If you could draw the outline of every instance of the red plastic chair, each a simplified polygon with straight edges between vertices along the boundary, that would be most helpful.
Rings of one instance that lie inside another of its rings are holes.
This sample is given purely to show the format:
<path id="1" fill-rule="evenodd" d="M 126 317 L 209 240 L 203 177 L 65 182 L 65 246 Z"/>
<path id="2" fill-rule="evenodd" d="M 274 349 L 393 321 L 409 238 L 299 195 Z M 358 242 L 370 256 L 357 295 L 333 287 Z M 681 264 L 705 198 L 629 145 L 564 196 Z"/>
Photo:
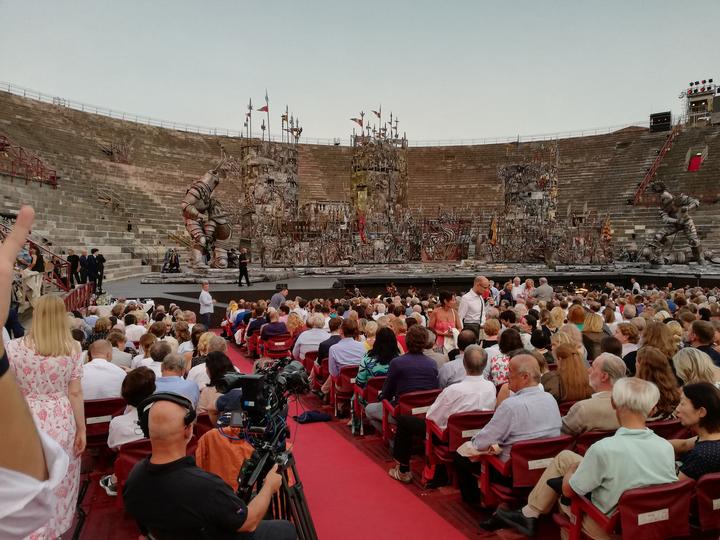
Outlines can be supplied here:
<path id="1" fill-rule="evenodd" d="M 454 452 L 463 444 L 468 441 L 490 421 L 495 411 L 472 411 L 452 414 L 448 419 L 447 427 L 443 430 L 434 422 L 426 418 L 426 428 L 425 451 L 426 466 L 423 475 L 428 480 L 434 476 L 434 468 L 438 463 L 448 464 L 452 463 L 454 458 Z M 449 477 L 452 470 L 448 469 Z"/>
<path id="2" fill-rule="evenodd" d="M 556 363 L 548 363 L 547 366 L 549 371 L 557 371 L 558 367 L 558 364 Z"/>
<path id="3" fill-rule="evenodd" d="M 320 365 L 315 364 L 313 367 L 313 372 L 315 375 L 313 381 L 313 390 L 320 390 L 325 382 L 329 376 L 329 362 L 328 358 L 325 358 L 320 361 Z"/>
<path id="4" fill-rule="evenodd" d="M 440 393 L 439 389 L 410 392 L 399 397 L 397 404 L 393 406 L 390 401 L 386 399 L 382 401 L 383 411 L 382 423 L 383 435 L 383 442 L 388 445 L 390 441 L 393 438 L 396 426 L 388 421 L 390 416 L 409 415 L 420 417 L 424 417 L 427 411 Z"/>
<path id="5" fill-rule="evenodd" d="M 207 432 L 217 427 L 211 421 L 208 413 L 202 413 L 198 414 L 196 422 L 194 428 L 194 434 L 198 439 Z"/>
<path id="6" fill-rule="evenodd" d="M 349 403 L 353 396 L 355 380 L 359 370 L 359 366 L 341 366 L 338 376 L 331 376 L 332 382 L 330 386 L 330 392 L 329 401 L 333 405 L 335 417 L 338 417 L 339 402 L 345 402 Z"/>
<path id="7" fill-rule="evenodd" d="M 655 434 L 667 440 L 676 439 L 686 439 L 691 437 L 692 435 L 691 431 L 682 425 L 679 420 L 675 419 L 667 420 L 649 422 L 646 424 L 648 428 L 652 430 Z"/>
<path id="8" fill-rule="evenodd" d="M 713 473 L 702 476 L 696 483 L 696 514 L 698 518 L 700 531 L 704 532 L 720 530 L 720 473 Z"/>
<path id="9" fill-rule="evenodd" d="M 318 351 L 311 351 L 305 353 L 305 357 L 302 362 L 308 374 L 312 372 L 313 367 L 318 356 Z"/>
<path id="10" fill-rule="evenodd" d="M 385 383 L 387 376 L 377 376 L 369 379 L 364 388 L 354 383 L 353 388 L 354 397 L 353 406 L 351 410 L 352 418 L 352 433 L 355 434 L 356 426 L 359 426 L 360 436 L 364 435 L 364 407 L 360 401 L 360 397 L 367 403 L 374 403 L 378 401 L 378 397 Z"/>
<path id="11" fill-rule="evenodd" d="M 561 416 L 565 416 L 568 413 L 569 409 L 578 401 L 565 401 L 567 402 L 562 402 L 558 404 L 559 411 Z"/>
<path id="12" fill-rule="evenodd" d="M 259 356 L 259 352 L 258 348 L 259 346 L 259 342 L 258 331 L 247 337 L 246 343 L 247 347 L 247 352 L 250 357 L 254 359 Z"/>
<path id="13" fill-rule="evenodd" d="M 595 430 L 593 431 L 588 431 L 581 434 L 577 437 L 575 444 L 575 452 L 583 456 L 584 456 L 590 446 L 601 439 L 614 435 L 616 431 L 609 431 Z"/>
<path id="14" fill-rule="evenodd" d="M 260 345 L 263 355 L 268 358 L 275 359 L 285 358 L 291 355 L 291 352 L 293 344 L 293 338 L 288 334 L 282 334 L 284 335 L 274 336 L 266 340 L 261 340 Z"/>
<path id="15" fill-rule="evenodd" d="M 90 449 L 107 447 L 107 440 L 109 432 L 109 425 L 112 417 L 122 414 L 126 407 L 126 402 L 122 397 L 105 399 L 89 400 L 84 401 L 84 409 L 86 428 L 87 448 Z"/>
<path id="16" fill-rule="evenodd" d="M 505 462 L 501 461 L 499 457 L 494 455 L 482 455 L 472 461 L 480 461 L 482 465 L 479 483 L 484 505 L 490 507 L 494 507 L 501 503 L 516 506 L 526 499 L 528 493 L 537 483 L 544 471 L 551 462 L 553 458 L 563 450 L 571 449 L 574 443 L 574 438 L 566 435 L 557 437 L 532 440 L 514 443 L 512 447 L 509 460 Z M 512 487 L 492 482 L 489 468 L 493 468 L 502 475 L 512 480 Z"/>
<path id="17" fill-rule="evenodd" d="M 590 516 L 607 534 L 616 534 L 622 531 L 622 538 L 631 538 L 635 540 L 648 540 L 684 537 L 689 535 L 690 529 L 688 517 L 692 492 L 694 483 L 691 479 L 667 484 L 632 489 L 625 491 L 619 500 L 617 509 L 609 515 L 604 514 L 594 506 L 590 500 L 583 496 L 573 495 L 571 505 L 571 516 L 555 515 L 555 522 L 569 532 L 569 540 L 579 540 L 584 537 L 582 530 L 582 523 L 585 516 Z"/>

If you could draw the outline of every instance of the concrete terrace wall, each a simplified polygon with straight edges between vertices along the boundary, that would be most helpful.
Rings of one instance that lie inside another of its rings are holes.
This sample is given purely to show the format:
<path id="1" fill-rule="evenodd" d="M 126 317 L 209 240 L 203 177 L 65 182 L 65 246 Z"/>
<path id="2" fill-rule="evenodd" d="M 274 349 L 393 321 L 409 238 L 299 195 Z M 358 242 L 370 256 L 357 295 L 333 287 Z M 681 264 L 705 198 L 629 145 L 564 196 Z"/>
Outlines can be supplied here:
<path id="1" fill-rule="evenodd" d="M 139 261 L 150 251 L 158 252 L 171 243 L 166 235 L 184 232 L 179 203 L 189 184 L 213 165 L 220 155 L 220 143 L 232 154 L 240 142 L 232 138 L 188 133 L 107 118 L 0 92 L 0 132 L 42 157 L 49 166 L 57 168 L 61 177 L 57 191 L 36 184 L 0 178 L 0 208 L 14 211 L 23 201 L 35 204 L 39 209 L 36 232 L 61 247 L 102 246 L 112 255 L 109 274 L 115 278 L 147 270 Z M 647 231 L 657 227 L 657 209 L 626 205 L 666 138 L 666 133 L 649 133 L 645 128 L 630 128 L 609 134 L 558 140 L 558 193 L 561 214 L 570 203 L 577 212 L 585 206 L 611 216 L 618 248 L 634 239 L 641 244 Z M 548 148 L 554 141 L 541 142 L 439 147 L 411 147 L 408 151 L 408 205 L 431 215 L 440 207 L 468 208 L 469 213 L 484 220 L 504 205 L 504 193 L 497 176 L 497 166 L 518 161 L 518 156 L 548 155 Z M 672 177 L 671 187 L 689 194 L 717 192 L 716 182 L 720 171 L 718 128 L 706 128 L 696 132 L 689 130 L 682 134 L 665 160 L 659 176 Z M 352 148 L 337 146 L 301 145 L 299 149 L 299 203 L 315 200 L 345 200 L 349 194 Z M 715 204 L 704 204 L 696 218 L 702 235 L 708 243 L 720 246 L 720 236 L 714 226 Z M 709 155 L 701 171 L 691 174 L 683 170 L 686 150 L 701 143 L 709 147 Z M 100 148 L 111 143 L 131 144 L 130 164 L 113 163 Z M 114 211 L 98 202 L 99 190 L 108 189 L 122 205 Z M 227 205 L 237 198 L 237 188 L 221 184 L 220 192 Z M 126 232 L 127 219 L 136 225 L 131 233 Z"/>

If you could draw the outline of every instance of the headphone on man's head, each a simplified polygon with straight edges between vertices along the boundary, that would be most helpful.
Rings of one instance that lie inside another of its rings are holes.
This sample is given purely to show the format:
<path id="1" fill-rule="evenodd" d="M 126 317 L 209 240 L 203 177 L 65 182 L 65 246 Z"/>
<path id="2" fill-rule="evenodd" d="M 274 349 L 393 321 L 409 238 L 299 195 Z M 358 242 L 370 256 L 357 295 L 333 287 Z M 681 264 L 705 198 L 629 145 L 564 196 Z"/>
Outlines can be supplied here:
<path id="1" fill-rule="evenodd" d="M 188 426 L 196 419 L 196 412 L 191 401 L 186 397 L 176 393 L 170 392 L 158 392 L 150 396 L 141 402 L 138 406 L 138 422 L 145 438 L 150 438 L 149 427 L 149 414 L 153 403 L 159 401 L 169 401 L 177 404 L 188 410 L 184 418 L 184 425 Z"/>

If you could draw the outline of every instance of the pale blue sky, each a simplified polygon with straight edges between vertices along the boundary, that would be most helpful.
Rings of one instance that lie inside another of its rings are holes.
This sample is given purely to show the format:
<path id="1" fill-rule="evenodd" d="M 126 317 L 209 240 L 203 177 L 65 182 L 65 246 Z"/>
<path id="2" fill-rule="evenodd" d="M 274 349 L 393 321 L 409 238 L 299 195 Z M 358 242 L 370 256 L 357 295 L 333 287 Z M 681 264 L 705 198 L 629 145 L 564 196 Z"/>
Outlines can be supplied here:
<path id="1" fill-rule="evenodd" d="M 681 109 L 678 95 L 690 80 L 720 76 L 716 52 L 718 0 L 668 1 L 446 1 L 254 1 L 244 0 L 168 1 L 108 0 L 42 1 L 0 0 L 0 79 L 50 94 L 133 113 L 182 122 L 241 129 L 247 99 L 259 104 L 268 88 L 275 134 L 286 103 L 302 120 L 306 137 L 348 137 L 354 125 L 347 119 L 382 104 L 384 113 L 394 110 L 409 138 L 416 140 L 476 138 L 520 134 L 527 135 L 615 125 L 646 119 L 651 112 Z"/>

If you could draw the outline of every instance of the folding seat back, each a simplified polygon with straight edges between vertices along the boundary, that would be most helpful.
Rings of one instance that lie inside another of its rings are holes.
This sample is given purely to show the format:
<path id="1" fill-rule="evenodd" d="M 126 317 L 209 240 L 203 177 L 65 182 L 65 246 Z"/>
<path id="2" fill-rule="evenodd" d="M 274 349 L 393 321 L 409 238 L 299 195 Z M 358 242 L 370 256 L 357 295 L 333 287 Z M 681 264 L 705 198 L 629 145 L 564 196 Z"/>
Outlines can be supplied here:
<path id="1" fill-rule="evenodd" d="M 371 403 L 378 401 L 378 397 L 382 389 L 387 378 L 386 376 L 378 376 L 369 378 L 364 389 L 364 394 L 363 396 L 366 402 Z"/>
<path id="2" fill-rule="evenodd" d="M 584 456 L 590 446 L 596 442 L 606 437 L 614 435 L 615 431 L 594 430 L 592 431 L 588 431 L 581 434 L 577 437 L 575 444 L 575 452 Z"/>
<path id="3" fill-rule="evenodd" d="M 565 401 L 567 402 L 562 402 L 558 404 L 558 406 L 561 416 L 565 416 L 569 410 L 577 401 Z"/>
<path id="4" fill-rule="evenodd" d="M 691 479 L 672 483 L 628 490 L 621 497 L 618 504 L 622 534 L 623 538 L 630 538 L 638 540 L 684 537 L 690 534 L 689 515 L 691 497 L 695 483 Z"/>
<path id="5" fill-rule="evenodd" d="M 329 376 L 329 362 L 328 357 L 320 360 L 320 365 L 316 365 L 312 368 L 315 375 L 313 382 L 313 390 L 320 390 L 323 384 Z"/>
<path id="6" fill-rule="evenodd" d="M 449 417 L 446 429 L 448 433 L 448 450 L 452 452 L 456 451 L 460 446 L 469 440 L 487 424 L 492 418 L 494 411 L 473 411 L 471 412 L 455 413 Z"/>
<path id="7" fill-rule="evenodd" d="M 424 416 L 427 411 L 440 393 L 439 389 L 427 390 L 410 392 L 403 395 L 399 398 L 395 408 L 394 416 L 405 415 Z"/>
<path id="8" fill-rule="evenodd" d="M 202 413 L 198 414 L 196 422 L 194 428 L 194 434 L 199 438 L 204 434 L 209 431 L 215 428 L 215 427 L 211 421 L 208 413 Z"/>
<path id="9" fill-rule="evenodd" d="M 312 371 L 313 366 L 318 356 L 318 351 L 310 351 L 305 353 L 305 356 L 302 362 L 308 374 Z"/>
<path id="10" fill-rule="evenodd" d="M 703 531 L 707 531 L 720 529 L 720 473 L 711 473 L 703 476 L 697 481 L 696 486 L 697 510 L 700 528 Z"/>
<path id="11" fill-rule="evenodd" d="M 572 437 L 564 435 L 559 437 L 538 439 L 515 443 L 512 447 L 510 456 L 513 486 L 515 488 L 530 488 L 535 486 L 546 468 L 552 462 L 553 458 L 563 450 L 572 448 L 574 441 Z"/>
<path id="12" fill-rule="evenodd" d="M 288 334 L 284 334 L 279 336 L 274 336 L 263 341 L 263 352 L 266 357 L 276 359 L 288 357 L 290 355 L 293 344 L 292 336 Z"/>
<path id="13" fill-rule="evenodd" d="M 114 398 L 91 400 L 85 400 L 84 406 L 87 446 L 89 448 L 98 448 L 107 446 L 107 439 L 109 431 L 109 425 L 112 417 L 122 414 L 126 406 L 126 402 L 122 397 Z"/>
<path id="14" fill-rule="evenodd" d="M 339 406 L 341 402 L 349 402 L 353 395 L 355 379 L 359 370 L 359 366 L 356 365 L 352 366 L 341 366 L 338 376 L 332 378 L 330 401 L 333 404 L 335 415 L 338 415 Z"/>
<path id="15" fill-rule="evenodd" d="M 692 436 L 691 432 L 681 424 L 681 422 L 677 419 L 672 419 L 668 420 L 649 422 L 645 425 L 649 428 L 656 434 L 661 437 L 668 440 L 673 439 L 684 439 Z"/>

